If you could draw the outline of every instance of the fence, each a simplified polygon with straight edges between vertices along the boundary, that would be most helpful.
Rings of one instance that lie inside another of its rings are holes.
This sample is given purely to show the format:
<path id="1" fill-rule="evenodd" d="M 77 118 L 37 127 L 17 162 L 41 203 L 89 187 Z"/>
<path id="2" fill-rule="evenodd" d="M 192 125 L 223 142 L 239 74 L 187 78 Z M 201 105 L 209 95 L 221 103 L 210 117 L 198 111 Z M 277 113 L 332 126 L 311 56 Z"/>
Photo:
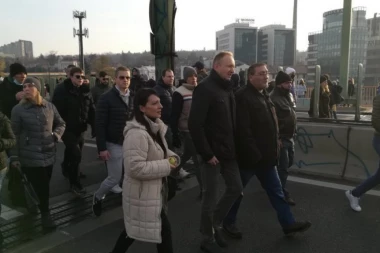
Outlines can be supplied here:
<path id="1" fill-rule="evenodd" d="M 372 104 L 373 100 L 376 95 L 377 91 L 377 86 L 363 86 L 362 91 L 362 100 L 361 105 L 364 106 L 372 106 Z M 310 98 L 312 90 L 315 88 L 311 87 L 307 87 L 306 98 Z"/>

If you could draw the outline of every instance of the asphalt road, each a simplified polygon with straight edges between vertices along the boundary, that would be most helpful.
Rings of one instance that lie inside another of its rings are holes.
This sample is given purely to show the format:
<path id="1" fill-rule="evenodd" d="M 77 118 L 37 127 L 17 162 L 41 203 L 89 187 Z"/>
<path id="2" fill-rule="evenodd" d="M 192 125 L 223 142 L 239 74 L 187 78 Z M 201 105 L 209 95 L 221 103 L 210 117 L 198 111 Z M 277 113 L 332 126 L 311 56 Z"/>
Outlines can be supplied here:
<path id="1" fill-rule="evenodd" d="M 343 191 L 335 189 L 301 183 L 289 182 L 288 187 L 297 203 L 292 209 L 297 219 L 308 219 L 313 225 L 309 231 L 292 239 L 284 237 L 281 229 L 266 194 L 260 187 L 258 181 L 252 180 L 245 190 L 245 196 L 239 214 L 238 224 L 243 233 L 243 240 L 229 240 L 229 246 L 225 253 L 272 253 L 276 252 L 287 253 L 325 253 L 329 252 L 340 253 L 378 253 L 380 248 L 380 215 L 380 197 L 366 195 L 361 202 L 363 209 L 362 213 L 355 213 L 349 207 Z M 172 227 L 174 251 L 181 253 L 195 253 L 200 252 L 199 247 L 200 238 L 199 227 L 200 202 L 195 200 L 199 189 L 193 188 L 183 192 L 170 202 L 169 215 Z M 68 252 L 85 253 L 107 253 L 111 251 L 123 227 L 123 220 L 118 220 L 72 240 L 50 250 L 46 253 L 64 253 Z M 150 252 L 156 252 L 155 245 L 147 243 L 136 242 L 127 253 Z"/>

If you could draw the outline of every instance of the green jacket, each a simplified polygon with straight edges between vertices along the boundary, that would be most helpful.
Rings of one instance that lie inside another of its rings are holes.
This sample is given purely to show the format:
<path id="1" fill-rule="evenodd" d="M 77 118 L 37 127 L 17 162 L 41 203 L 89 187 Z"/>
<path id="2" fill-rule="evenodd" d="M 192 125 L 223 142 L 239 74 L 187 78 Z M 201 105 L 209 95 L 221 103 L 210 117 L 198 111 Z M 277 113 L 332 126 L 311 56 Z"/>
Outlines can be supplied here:
<path id="1" fill-rule="evenodd" d="M 378 135 L 380 135 L 380 95 L 376 95 L 373 101 L 372 119 L 372 125 L 375 130 L 375 134 Z"/>
<path id="2" fill-rule="evenodd" d="M 0 170 L 5 169 L 7 166 L 7 157 L 6 150 L 13 148 L 16 144 L 16 138 L 12 130 L 10 121 L 4 114 L 0 112 Z"/>

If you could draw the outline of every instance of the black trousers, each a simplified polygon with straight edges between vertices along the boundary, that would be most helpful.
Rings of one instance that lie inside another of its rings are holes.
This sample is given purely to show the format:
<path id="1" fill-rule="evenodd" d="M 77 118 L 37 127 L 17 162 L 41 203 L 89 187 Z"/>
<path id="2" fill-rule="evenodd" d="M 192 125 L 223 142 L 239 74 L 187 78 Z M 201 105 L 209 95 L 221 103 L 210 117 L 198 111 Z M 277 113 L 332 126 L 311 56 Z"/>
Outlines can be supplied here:
<path id="1" fill-rule="evenodd" d="M 160 253 L 173 253 L 171 230 L 171 228 L 170 223 L 164 211 L 161 212 L 162 226 L 161 233 L 162 239 L 162 243 L 158 244 L 157 245 L 157 252 Z M 134 239 L 128 237 L 125 228 L 120 235 L 114 248 L 112 252 L 113 253 L 125 253 L 128 249 L 133 243 Z"/>
<path id="2" fill-rule="evenodd" d="M 63 168 L 69 177 L 70 185 L 74 185 L 79 183 L 79 165 L 81 161 L 82 157 L 82 151 L 84 143 L 84 133 L 78 134 L 71 133 L 69 132 L 65 132 L 62 138 L 65 145 Z"/>
<path id="3" fill-rule="evenodd" d="M 53 165 L 45 167 L 22 167 L 22 170 L 25 174 L 29 182 L 30 182 L 40 201 L 39 210 L 40 208 L 41 213 L 45 213 L 49 211 L 49 202 L 50 186 L 49 186 L 52 173 Z"/>

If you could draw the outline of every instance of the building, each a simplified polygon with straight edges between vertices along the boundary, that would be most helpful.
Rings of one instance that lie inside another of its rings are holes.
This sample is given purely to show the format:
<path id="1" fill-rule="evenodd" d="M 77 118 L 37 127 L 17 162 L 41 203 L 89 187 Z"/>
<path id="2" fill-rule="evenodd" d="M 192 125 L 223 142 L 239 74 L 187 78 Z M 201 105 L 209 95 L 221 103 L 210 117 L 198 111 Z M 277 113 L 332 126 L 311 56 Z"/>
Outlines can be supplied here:
<path id="1" fill-rule="evenodd" d="M 11 43 L 0 47 L 0 52 L 4 53 L 5 54 L 15 55 L 16 58 L 33 58 L 33 44 L 31 41 L 19 40 L 20 41 L 13 42 Z"/>
<path id="2" fill-rule="evenodd" d="M 380 83 L 380 14 L 376 13 L 373 18 L 367 20 L 368 38 L 367 50 L 366 69 L 366 75 L 364 83 L 367 85 L 375 85 Z"/>
<path id="3" fill-rule="evenodd" d="M 339 78 L 340 72 L 341 38 L 342 34 L 343 14 L 343 9 L 338 9 L 323 13 L 323 31 L 309 34 L 308 38 L 309 42 L 307 60 L 308 69 L 307 80 L 308 84 L 315 84 L 315 66 L 320 64 L 322 73 L 328 73 L 333 80 Z M 363 63 L 366 67 L 367 42 L 368 40 L 366 14 L 366 9 L 363 7 L 353 8 L 352 17 L 351 39 L 349 72 L 349 76 L 356 78 L 359 63 Z"/>
<path id="4" fill-rule="evenodd" d="M 269 65 L 274 66 L 294 66 L 295 44 L 295 30 L 293 29 L 286 28 L 285 25 L 269 25 L 264 27 L 261 27 L 258 33 L 258 62 L 265 62 Z"/>
<path id="5" fill-rule="evenodd" d="M 238 19 L 236 22 L 225 26 L 224 29 L 216 32 L 216 51 L 229 51 L 233 53 L 235 59 L 245 63 L 249 65 L 257 61 L 257 39 L 258 27 L 252 27 L 251 25 L 253 21 L 252 19 Z"/>

